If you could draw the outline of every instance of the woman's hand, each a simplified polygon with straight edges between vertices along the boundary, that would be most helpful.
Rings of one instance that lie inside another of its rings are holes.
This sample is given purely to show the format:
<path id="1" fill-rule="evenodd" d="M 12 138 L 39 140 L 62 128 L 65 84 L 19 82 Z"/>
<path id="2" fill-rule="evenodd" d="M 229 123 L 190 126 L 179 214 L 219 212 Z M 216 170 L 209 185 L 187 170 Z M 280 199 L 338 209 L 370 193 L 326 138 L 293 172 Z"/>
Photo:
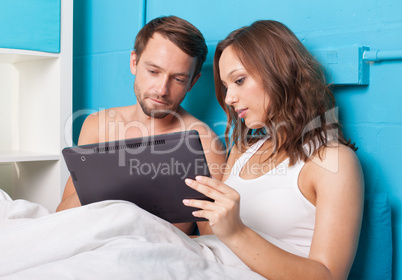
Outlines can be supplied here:
<path id="1" fill-rule="evenodd" d="M 241 220 L 239 215 L 240 195 L 235 190 L 218 180 L 202 176 L 197 176 L 196 180 L 188 179 L 185 180 L 186 184 L 190 187 L 214 200 L 214 202 L 204 200 L 188 199 L 183 200 L 184 205 L 202 209 L 193 212 L 193 216 L 200 217 L 207 219 L 215 235 L 221 240 L 229 239 L 233 236 L 245 229 L 245 227 Z"/>

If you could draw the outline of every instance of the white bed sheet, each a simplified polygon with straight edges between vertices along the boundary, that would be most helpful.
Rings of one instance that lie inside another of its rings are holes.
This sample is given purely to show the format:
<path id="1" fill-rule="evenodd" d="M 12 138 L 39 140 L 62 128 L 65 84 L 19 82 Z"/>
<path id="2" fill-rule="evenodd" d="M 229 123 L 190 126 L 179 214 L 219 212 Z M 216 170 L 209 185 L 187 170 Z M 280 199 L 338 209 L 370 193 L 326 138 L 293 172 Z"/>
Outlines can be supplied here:
<path id="1" fill-rule="evenodd" d="M 98 279 L 143 279 L 147 280 L 156 279 L 237 279 L 260 280 L 265 278 L 253 272 L 245 265 L 222 243 L 214 236 L 204 236 L 192 239 L 187 236 L 170 224 L 128 202 L 120 201 L 105 201 L 52 214 L 42 206 L 23 200 L 12 200 L 0 189 L 0 279 L 41 279 Z"/>

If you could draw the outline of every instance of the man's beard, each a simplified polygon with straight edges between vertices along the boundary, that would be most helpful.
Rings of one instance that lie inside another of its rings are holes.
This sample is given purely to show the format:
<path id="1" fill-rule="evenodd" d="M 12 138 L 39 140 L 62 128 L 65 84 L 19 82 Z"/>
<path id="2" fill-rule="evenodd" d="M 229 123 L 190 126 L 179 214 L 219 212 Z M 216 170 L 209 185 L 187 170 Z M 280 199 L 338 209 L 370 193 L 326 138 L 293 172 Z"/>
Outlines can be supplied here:
<path id="1" fill-rule="evenodd" d="M 147 116 L 158 119 L 161 119 L 172 113 L 175 114 L 182 101 L 184 98 L 177 104 L 174 104 L 169 100 L 162 97 L 156 96 L 152 96 L 146 93 L 142 93 L 142 92 L 138 86 L 134 83 L 134 90 L 137 100 L 138 103 L 141 107 L 143 111 Z M 160 109 L 160 110 L 148 108 L 145 101 L 146 98 L 150 98 L 159 100 L 162 102 L 166 103 L 166 109 Z"/>

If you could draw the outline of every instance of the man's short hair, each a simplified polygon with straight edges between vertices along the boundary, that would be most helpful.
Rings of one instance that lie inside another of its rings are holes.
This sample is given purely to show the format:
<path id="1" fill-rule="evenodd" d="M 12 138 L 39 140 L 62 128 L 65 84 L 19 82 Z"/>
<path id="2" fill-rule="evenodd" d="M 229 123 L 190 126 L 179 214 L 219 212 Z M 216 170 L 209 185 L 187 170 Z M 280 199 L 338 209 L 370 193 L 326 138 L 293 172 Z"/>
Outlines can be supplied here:
<path id="1" fill-rule="evenodd" d="M 193 78 L 200 73 L 203 63 L 205 62 L 208 50 L 202 33 L 192 24 L 185 20 L 175 16 L 167 16 L 165 17 L 159 17 L 154 19 L 149 22 L 141 29 L 137 35 L 134 46 L 134 49 L 137 55 L 137 61 L 139 61 L 140 57 L 146 46 L 150 38 L 152 38 L 153 34 L 157 32 L 172 42 L 184 52 L 190 56 L 197 58 L 197 62 Z"/>

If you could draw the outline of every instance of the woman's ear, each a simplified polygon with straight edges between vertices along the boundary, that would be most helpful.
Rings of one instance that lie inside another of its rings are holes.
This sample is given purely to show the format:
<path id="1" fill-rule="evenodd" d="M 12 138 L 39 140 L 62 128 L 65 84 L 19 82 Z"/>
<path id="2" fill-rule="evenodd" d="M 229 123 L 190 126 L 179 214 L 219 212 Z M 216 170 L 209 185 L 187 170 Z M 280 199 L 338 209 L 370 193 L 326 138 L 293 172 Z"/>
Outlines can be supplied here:
<path id="1" fill-rule="evenodd" d="M 137 55 L 135 51 L 133 51 L 131 52 L 130 63 L 130 69 L 132 74 L 135 75 L 136 75 L 136 71 L 137 59 Z"/>

